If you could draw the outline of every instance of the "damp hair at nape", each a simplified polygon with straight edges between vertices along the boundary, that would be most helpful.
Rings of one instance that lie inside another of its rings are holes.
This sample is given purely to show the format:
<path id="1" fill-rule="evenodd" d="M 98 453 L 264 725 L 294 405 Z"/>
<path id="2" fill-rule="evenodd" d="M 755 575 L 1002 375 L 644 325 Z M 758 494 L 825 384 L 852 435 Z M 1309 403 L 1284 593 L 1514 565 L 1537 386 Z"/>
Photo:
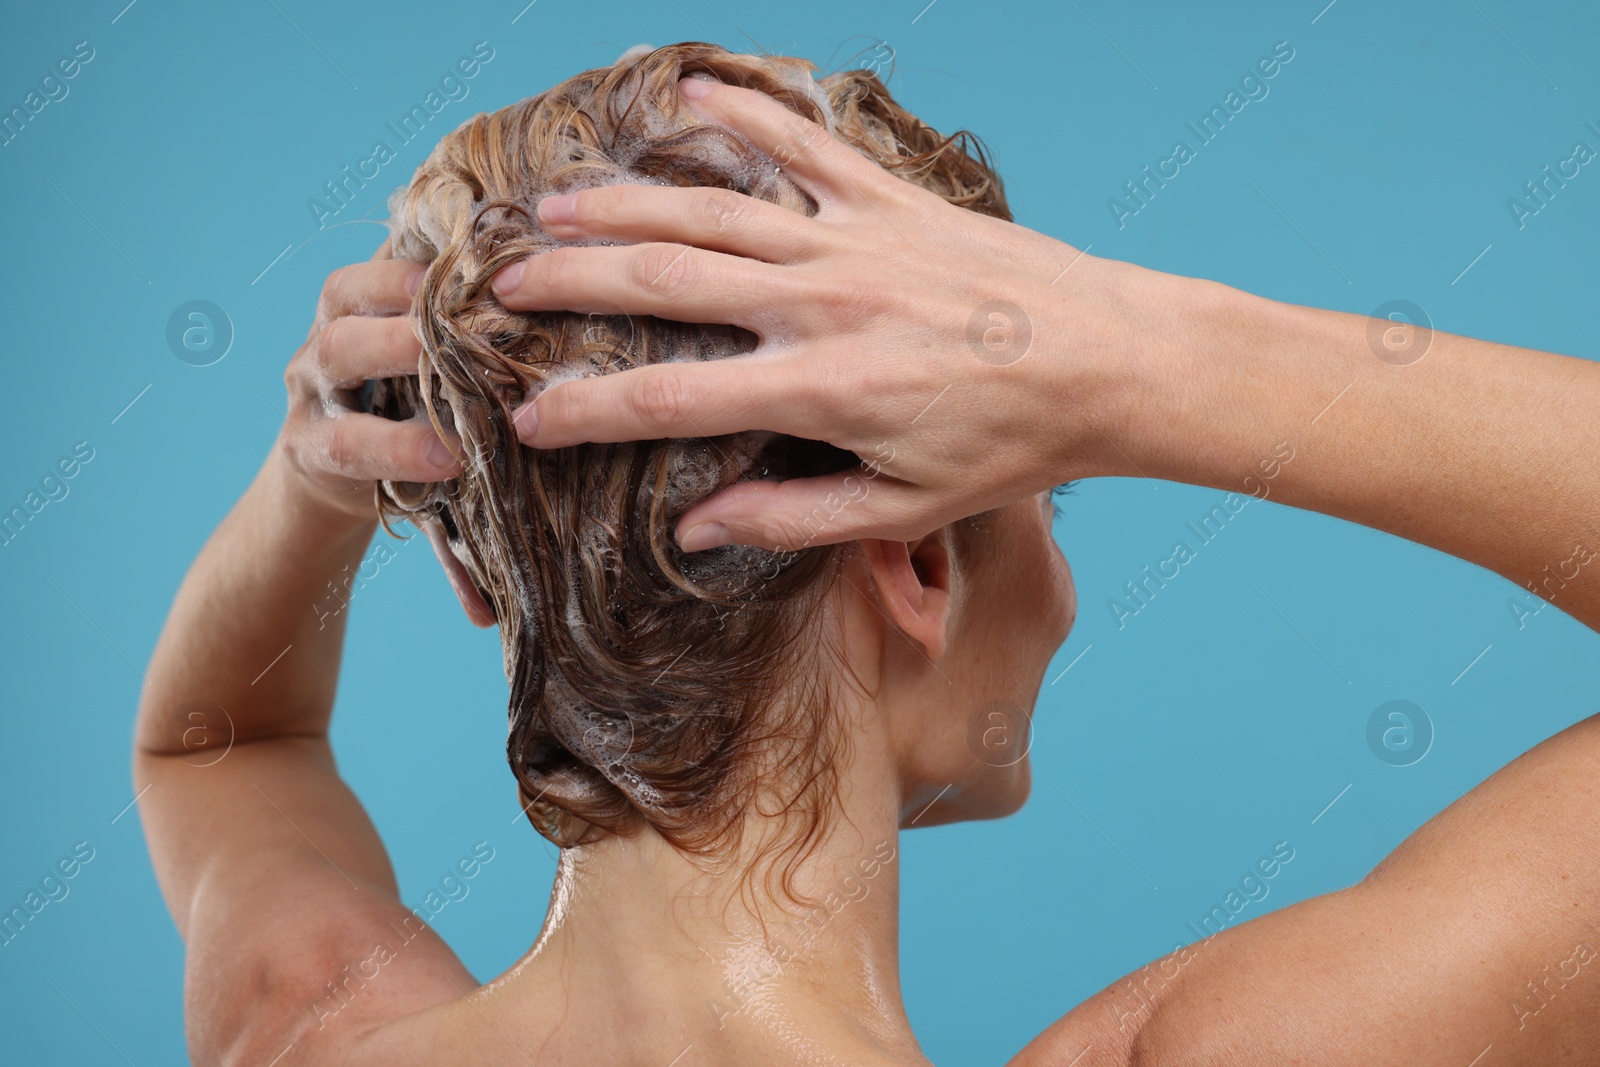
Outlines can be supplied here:
<path id="1" fill-rule="evenodd" d="M 736 545 L 685 555 L 672 539 L 676 521 L 692 504 L 741 479 L 803 477 L 851 466 L 856 458 L 823 445 L 764 433 L 534 450 L 518 443 L 510 412 L 551 383 L 659 362 L 722 359 L 750 352 L 757 338 L 740 328 L 639 317 L 506 311 L 493 297 L 488 280 L 507 263 L 566 244 L 539 228 L 534 209 L 543 196 L 618 183 L 724 187 L 812 216 L 817 205 L 772 162 L 731 132 L 701 121 L 679 100 L 679 77 L 696 74 L 765 93 L 897 175 L 969 209 L 1009 220 L 1002 186 L 974 137 L 940 135 L 900 107 L 873 73 L 853 69 L 813 81 L 811 63 L 791 58 L 734 54 L 705 43 L 684 43 L 635 54 L 491 114 L 480 114 L 446 136 L 390 204 L 393 255 L 430 264 L 412 306 L 423 352 L 417 376 L 377 382 L 371 409 L 391 419 L 425 416 L 462 441 L 464 474 L 439 484 L 383 482 L 376 491 L 380 517 L 438 523 L 498 619 L 510 692 L 507 755 L 532 823 L 564 848 L 651 826 L 684 852 L 712 860 L 737 848 L 752 803 L 768 817 L 762 840 L 802 856 L 827 828 L 843 737 L 832 721 L 827 673 L 803 669 L 818 644 L 815 622 L 843 550 L 834 545 L 781 554 Z"/>

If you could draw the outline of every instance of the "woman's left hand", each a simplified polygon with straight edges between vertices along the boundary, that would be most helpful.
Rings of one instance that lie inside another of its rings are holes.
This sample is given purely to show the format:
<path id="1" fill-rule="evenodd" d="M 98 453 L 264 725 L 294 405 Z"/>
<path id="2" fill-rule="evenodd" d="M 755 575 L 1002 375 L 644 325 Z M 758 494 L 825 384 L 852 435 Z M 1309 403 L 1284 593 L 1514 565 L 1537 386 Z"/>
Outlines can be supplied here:
<path id="1" fill-rule="evenodd" d="M 685 78 L 679 88 L 706 120 L 730 127 L 776 161 L 820 206 L 813 218 L 724 189 L 618 186 L 547 198 L 539 206 L 540 225 L 559 238 L 603 237 L 627 244 L 556 249 L 503 268 L 492 284 L 508 309 L 647 314 L 680 321 L 732 323 L 762 339 L 754 354 L 715 362 L 662 364 L 556 385 L 518 411 L 518 428 L 524 442 L 543 449 L 594 441 L 710 436 L 759 428 L 824 441 L 857 454 L 863 467 L 831 477 L 742 483 L 689 510 L 677 527 L 680 544 L 692 551 L 734 541 L 779 549 L 870 537 L 916 538 L 941 525 L 1088 474 L 1134 473 L 1112 437 L 1132 422 L 1128 383 L 1146 362 L 1161 365 L 1203 328 L 1183 312 L 1197 283 L 1090 256 L 1040 233 L 959 207 L 890 173 L 762 93 Z"/>

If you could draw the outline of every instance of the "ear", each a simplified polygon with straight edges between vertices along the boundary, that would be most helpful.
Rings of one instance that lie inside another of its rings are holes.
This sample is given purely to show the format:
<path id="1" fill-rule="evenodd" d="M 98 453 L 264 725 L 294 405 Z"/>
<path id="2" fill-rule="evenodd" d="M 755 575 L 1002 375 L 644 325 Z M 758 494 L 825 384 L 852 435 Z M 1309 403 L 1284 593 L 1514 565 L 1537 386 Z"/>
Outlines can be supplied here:
<path id="1" fill-rule="evenodd" d="M 490 627 L 496 624 L 494 612 L 451 547 L 444 529 L 437 520 L 427 519 L 416 523 L 428 539 L 445 572 L 448 579 L 470 621 L 477 627 Z"/>
<path id="2" fill-rule="evenodd" d="M 951 609 L 953 572 L 947 538 L 948 528 L 943 528 L 917 541 L 909 542 L 865 539 L 861 544 L 883 610 L 893 624 L 921 647 L 930 660 L 938 661 L 945 648 Z"/>

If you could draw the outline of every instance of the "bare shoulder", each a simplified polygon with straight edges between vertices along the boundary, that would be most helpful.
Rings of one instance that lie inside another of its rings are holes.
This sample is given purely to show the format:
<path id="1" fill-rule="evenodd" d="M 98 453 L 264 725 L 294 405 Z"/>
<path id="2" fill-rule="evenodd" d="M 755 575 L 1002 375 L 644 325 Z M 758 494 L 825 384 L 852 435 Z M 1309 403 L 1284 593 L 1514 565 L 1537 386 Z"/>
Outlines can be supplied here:
<path id="1" fill-rule="evenodd" d="M 1411 1067 L 1478 1067 L 1592 1065 L 1600 1061 L 1600 716 L 1578 723 L 1518 758 L 1425 824 L 1358 885 L 1243 923 L 1154 963 L 1105 989 L 1051 1026 L 1011 1062 L 1013 1067 L 1070 1067 L 1315 1064 Z M 1145 990 L 1138 1011 L 1126 1011 L 1117 991 L 1132 981 Z"/>
<path id="2" fill-rule="evenodd" d="M 268 1064 L 352 1063 L 370 1033 L 390 1020 L 454 1001 L 477 984 L 429 923 L 401 901 L 387 853 L 360 803 L 338 775 L 326 737 L 287 736 L 235 744 L 223 758 L 200 766 L 175 755 L 140 752 L 135 761 L 136 780 L 148 791 L 140 806 L 154 865 L 186 948 L 185 1013 L 190 1059 L 197 1064 Z"/>

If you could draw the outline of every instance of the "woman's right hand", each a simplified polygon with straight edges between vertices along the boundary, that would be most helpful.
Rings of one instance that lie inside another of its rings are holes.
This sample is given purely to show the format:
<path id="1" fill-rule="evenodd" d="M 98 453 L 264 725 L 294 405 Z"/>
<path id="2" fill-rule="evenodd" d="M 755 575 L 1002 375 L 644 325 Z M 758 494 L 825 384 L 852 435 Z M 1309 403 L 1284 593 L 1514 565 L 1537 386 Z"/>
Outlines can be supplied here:
<path id="1" fill-rule="evenodd" d="M 424 417 L 397 423 L 359 410 L 359 396 L 366 381 L 417 374 L 421 349 L 409 316 L 414 292 L 426 268 L 415 262 L 392 260 L 386 240 L 370 262 L 342 267 L 327 277 L 307 339 L 284 372 L 289 408 L 277 448 L 296 494 L 317 508 L 348 519 L 373 520 L 375 480 L 430 482 L 453 477 L 462 466 L 451 454 L 457 443 L 442 441 Z"/>

